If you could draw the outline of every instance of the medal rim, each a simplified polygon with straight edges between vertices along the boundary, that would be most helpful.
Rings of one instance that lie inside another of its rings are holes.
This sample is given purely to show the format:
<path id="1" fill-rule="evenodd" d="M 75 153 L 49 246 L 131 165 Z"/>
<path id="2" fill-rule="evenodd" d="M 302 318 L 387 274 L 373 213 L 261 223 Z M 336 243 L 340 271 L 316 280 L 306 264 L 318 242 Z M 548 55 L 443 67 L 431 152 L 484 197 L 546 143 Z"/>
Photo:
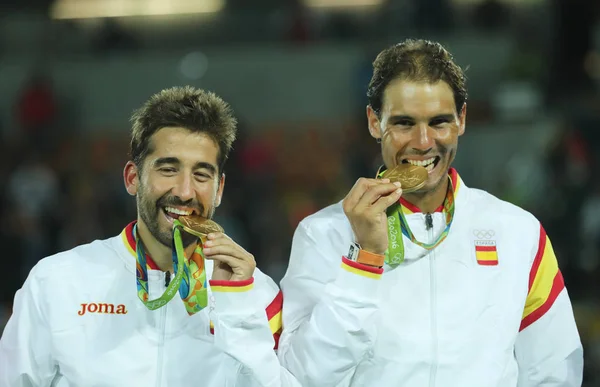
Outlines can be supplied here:
<path id="1" fill-rule="evenodd" d="M 410 164 L 406 167 L 403 166 L 407 164 L 399 164 L 394 167 L 390 169 L 384 171 L 381 177 L 384 178 L 390 178 L 386 176 L 386 175 L 399 168 L 411 168 L 417 170 L 417 172 L 410 173 L 414 176 L 420 177 L 418 176 L 423 174 L 419 173 L 419 169 L 423 169 L 426 172 L 424 176 L 425 177 L 422 181 L 417 184 L 413 186 L 405 187 L 403 183 L 400 179 L 390 179 L 392 182 L 397 181 L 401 183 L 402 187 L 403 193 L 408 193 L 413 192 L 421 188 L 426 184 L 428 176 L 427 170 L 423 167 Z"/>
<path id="2" fill-rule="evenodd" d="M 185 216 L 180 216 L 178 219 L 179 223 L 182 226 L 183 230 L 193 235 L 200 237 L 204 237 L 212 232 L 224 232 L 223 227 L 216 222 L 211 219 L 204 218 L 200 216 L 196 215 L 187 215 Z M 198 229 L 191 227 L 192 222 L 201 227 L 204 225 L 209 224 L 201 229 Z M 207 230 L 208 227 L 211 230 Z"/>

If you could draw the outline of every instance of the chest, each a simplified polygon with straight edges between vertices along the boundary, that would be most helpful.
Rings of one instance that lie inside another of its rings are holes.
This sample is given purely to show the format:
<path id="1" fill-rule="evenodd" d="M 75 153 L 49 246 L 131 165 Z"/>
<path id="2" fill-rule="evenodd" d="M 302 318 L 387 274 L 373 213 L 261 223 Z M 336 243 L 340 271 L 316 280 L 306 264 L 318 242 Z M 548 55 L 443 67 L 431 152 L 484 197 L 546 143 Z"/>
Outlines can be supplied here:
<path id="1" fill-rule="evenodd" d="M 504 350 L 511 348 L 518 331 L 528 288 L 528 249 L 519 249 L 519 244 L 514 242 L 507 233 L 484 224 L 463 225 L 453 228 L 444 241 L 431 251 L 412 243 L 405 235 L 406 260 L 397 267 L 386 266 L 382 286 L 381 319 L 379 325 L 378 356 L 393 359 L 410 354 L 411 358 L 429 359 L 434 352 L 436 356 L 451 358 L 476 355 L 471 350 L 482 346 Z M 421 242 L 432 243 L 443 230 L 439 218 L 432 228 L 415 226 L 416 233 Z"/>
<path id="2" fill-rule="evenodd" d="M 53 356 L 68 386 L 128 386 L 132 385 L 173 386 L 189 385 L 190 381 L 196 379 L 199 371 L 204 370 L 202 377 L 206 386 L 233 385 L 238 364 L 215 347 L 210 325 L 211 305 L 192 316 L 188 315 L 178 294 L 165 306 L 152 312 L 138 299 L 134 282 L 129 291 L 96 288 L 81 292 L 81 296 L 72 296 L 60 305 L 60 319 L 52 319 Z M 157 281 L 149 284 L 151 299 L 156 297 L 156 292 L 163 282 Z M 229 372 L 218 372 L 224 366 Z"/>

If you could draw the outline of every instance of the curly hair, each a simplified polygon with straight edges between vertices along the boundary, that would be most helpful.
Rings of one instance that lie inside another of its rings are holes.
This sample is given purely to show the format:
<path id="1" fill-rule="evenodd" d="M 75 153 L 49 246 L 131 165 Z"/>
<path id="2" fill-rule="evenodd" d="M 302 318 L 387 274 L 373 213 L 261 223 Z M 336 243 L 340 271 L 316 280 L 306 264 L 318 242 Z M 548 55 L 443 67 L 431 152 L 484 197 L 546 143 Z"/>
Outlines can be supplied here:
<path id="1" fill-rule="evenodd" d="M 453 57 L 440 43 L 424 40 L 408 39 L 385 49 L 379 53 L 373 63 L 373 74 L 368 87 L 367 94 L 369 104 L 379 117 L 382 108 L 384 92 L 388 84 L 394 79 L 401 78 L 409 81 L 435 83 L 439 81 L 445 81 L 453 91 L 457 113 L 461 111 L 463 104 L 467 101 L 466 78 L 464 72 L 454 61 Z"/>
<path id="2" fill-rule="evenodd" d="M 131 118 L 132 126 L 132 134 L 130 146 L 130 157 L 140 169 L 145 158 L 151 151 L 150 139 L 154 133 L 165 127 L 182 127 L 194 132 L 208 134 L 219 146 L 218 167 L 221 172 L 228 157 L 237 133 L 237 121 L 230 106 L 216 94 L 189 86 L 184 87 L 175 87 L 163 90 L 154 95 L 140 108 L 134 112 Z"/>

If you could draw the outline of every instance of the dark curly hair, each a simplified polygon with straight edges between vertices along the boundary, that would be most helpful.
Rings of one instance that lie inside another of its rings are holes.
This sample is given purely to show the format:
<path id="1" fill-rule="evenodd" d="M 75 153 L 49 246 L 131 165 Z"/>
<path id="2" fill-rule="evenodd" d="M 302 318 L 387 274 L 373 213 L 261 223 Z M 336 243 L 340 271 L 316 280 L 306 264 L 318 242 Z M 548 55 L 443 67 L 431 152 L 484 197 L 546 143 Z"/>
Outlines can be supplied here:
<path id="1" fill-rule="evenodd" d="M 223 168 L 236 137 L 237 121 L 230 106 L 216 94 L 189 86 L 165 89 L 154 95 L 139 109 L 134 112 L 131 118 L 132 126 L 132 136 L 130 146 L 130 156 L 136 165 L 141 168 L 144 160 L 150 151 L 150 139 L 153 134 L 164 127 L 182 127 L 194 132 L 206 133 L 219 145 L 218 164 L 219 172 L 223 171 Z"/>
<path id="2" fill-rule="evenodd" d="M 373 63 L 373 74 L 368 87 L 367 94 L 369 104 L 379 117 L 382 108 L 384 91 L 389 83 L 396 78 L 401 78 L 412 81 L 435 83 L 441 80 L 446 82 L 453 91 L 457 113 L 461 111 L 463 104 L 467 101 L 466 78 L 464 72 L 455 62 L 451 54 L 439 43 L 421 39 L 417 40 L 407 39 L 380 52 Z"/>

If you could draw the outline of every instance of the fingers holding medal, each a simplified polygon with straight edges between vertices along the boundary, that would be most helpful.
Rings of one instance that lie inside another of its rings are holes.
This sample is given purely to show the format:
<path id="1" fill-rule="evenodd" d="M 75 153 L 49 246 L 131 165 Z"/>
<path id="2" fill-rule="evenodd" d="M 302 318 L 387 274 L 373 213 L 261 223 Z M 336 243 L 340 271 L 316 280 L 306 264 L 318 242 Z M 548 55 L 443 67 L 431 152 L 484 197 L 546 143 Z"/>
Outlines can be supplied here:
<path id="1" fill-rule="evenodd" d="M 402 194 L 416 191 L 424 186 L 428 178 L 428 172 L 424 167 L 398 162 L 395 166 L 383 172 L 380 179 L 369 179 L 363 178 L 359 179 L 343 201 L 343 208 L 355 234 L 356 240 L 364 250 L 377 254 L 384 254 L 388 247 L 387 218 L 386 210 L 400 199 Z"/>
<path id="2" fill-rule="evenodd" d="M 355 234 L 356 240 L 364 250 L 377 254 L 384 254 L 388 244 L 387 227 L 387 220 L 386 209 L 399 200 L 402 190 L 400 182 L 392 182 L 388 179 L 374 179 L 360 178 L 353 187 L 343 201 L 343 206 L 344 212 L 350 223 Z"/>
<path id="3" fill-rule="evenodd" d="M 178 218 L 183 226 L 183 230 L 199 237 L 203 245 L 203 252 L 206 259 L 214 261 L 212 280 L 238 281 L 248 280 L 252 278 L 256 265 L 254 256 L 248 252 L 225 234 L 223 228 L 215 222 L 211 220 L 197 216 L 187 216 Z"/>

